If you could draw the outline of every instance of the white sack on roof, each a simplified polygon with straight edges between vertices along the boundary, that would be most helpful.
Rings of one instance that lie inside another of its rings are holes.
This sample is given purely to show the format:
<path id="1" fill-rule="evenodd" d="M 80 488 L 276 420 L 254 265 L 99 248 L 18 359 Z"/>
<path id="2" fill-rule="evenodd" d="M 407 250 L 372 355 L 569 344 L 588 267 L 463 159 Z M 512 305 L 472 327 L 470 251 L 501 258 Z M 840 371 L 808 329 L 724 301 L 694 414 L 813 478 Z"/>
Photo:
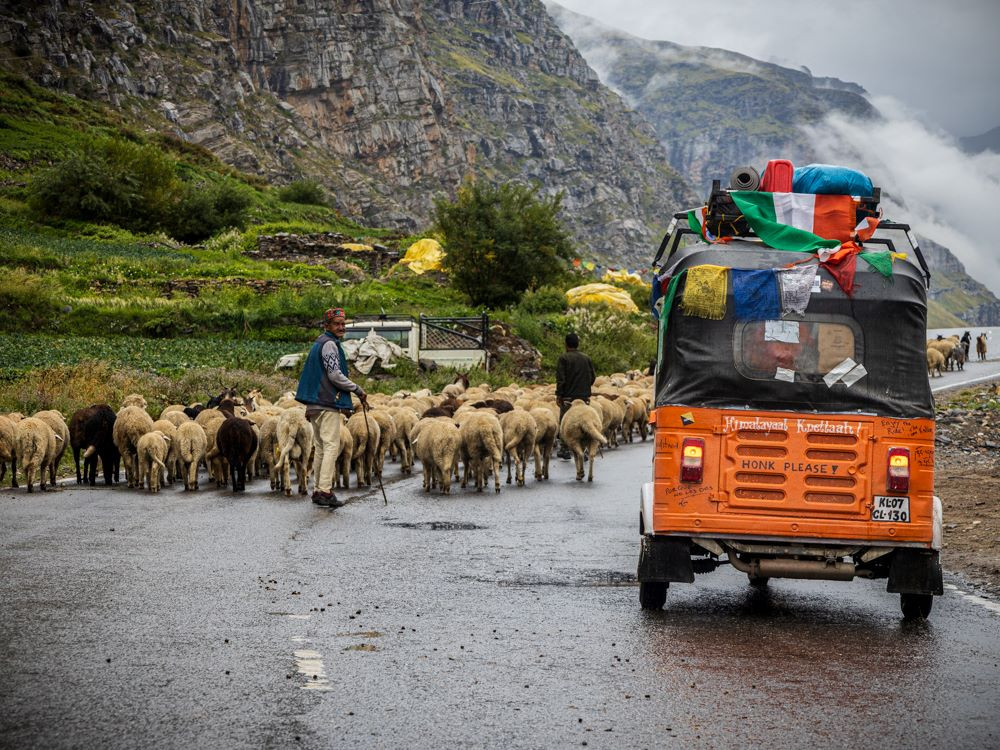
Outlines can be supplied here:
<path id="1" fill-rule="evenodd" d="M 391 369 L 390 365 L 395 359 L 403 356 L 403 350 L 397 345 L 376 334 L 374 329 L 370 329 L 365 339 L 351 339 L 341 342 L 348 361 L 353 363 L 356 369 L 363 374 L 368 375 L 377 361 L 383 368 Z"/>

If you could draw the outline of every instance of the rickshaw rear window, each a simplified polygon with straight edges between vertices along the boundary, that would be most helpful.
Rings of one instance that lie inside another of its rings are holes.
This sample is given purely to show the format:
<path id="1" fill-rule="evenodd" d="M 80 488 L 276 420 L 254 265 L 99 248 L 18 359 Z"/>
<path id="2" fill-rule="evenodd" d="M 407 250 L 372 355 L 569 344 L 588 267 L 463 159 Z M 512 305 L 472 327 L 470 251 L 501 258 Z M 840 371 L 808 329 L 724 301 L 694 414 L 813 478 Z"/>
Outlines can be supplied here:
<path id="1" fill-rule="evenodd" d="M 864 359 L 862 330 L 856 321 L 846 316 L 808 316 L 803 320 L 736 321 L 733 342 L 735 368 L 743 377 L 754 380 L 787 380 L 791 382 L 818 382 L 833 369 L 849 358 L 860 364 Z"/>

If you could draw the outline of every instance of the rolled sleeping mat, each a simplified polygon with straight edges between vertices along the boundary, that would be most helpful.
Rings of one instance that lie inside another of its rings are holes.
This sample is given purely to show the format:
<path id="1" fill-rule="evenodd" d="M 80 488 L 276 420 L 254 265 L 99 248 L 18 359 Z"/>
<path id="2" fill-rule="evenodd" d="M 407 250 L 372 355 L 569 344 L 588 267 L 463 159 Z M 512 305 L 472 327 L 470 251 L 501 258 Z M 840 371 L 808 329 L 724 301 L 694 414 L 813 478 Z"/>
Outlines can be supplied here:
<path id="1" fill-rule="evenodd" d="M 756 169 L 751 166 L 742 166 L 733 171 L 730 178 L 730 189 L 744 191 L 757 191 L 760 185 L 760 176 Z"/>

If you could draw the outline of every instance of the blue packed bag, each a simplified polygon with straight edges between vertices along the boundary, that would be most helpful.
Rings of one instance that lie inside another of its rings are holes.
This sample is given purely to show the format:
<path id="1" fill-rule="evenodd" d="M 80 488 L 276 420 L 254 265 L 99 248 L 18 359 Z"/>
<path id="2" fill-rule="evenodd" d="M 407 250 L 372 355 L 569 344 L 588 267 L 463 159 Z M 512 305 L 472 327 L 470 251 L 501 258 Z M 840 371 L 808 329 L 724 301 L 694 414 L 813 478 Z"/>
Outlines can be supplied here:
<path id="1" fill-rule="evenodd" d="M 873 195 L 873 185 L 871 179 L 860 171 L 840 166 L 820 164 L 812 164 L 794 169 L 792 190 L 796 193 L 814 194 L 847 195 L 865 197 Z"/>

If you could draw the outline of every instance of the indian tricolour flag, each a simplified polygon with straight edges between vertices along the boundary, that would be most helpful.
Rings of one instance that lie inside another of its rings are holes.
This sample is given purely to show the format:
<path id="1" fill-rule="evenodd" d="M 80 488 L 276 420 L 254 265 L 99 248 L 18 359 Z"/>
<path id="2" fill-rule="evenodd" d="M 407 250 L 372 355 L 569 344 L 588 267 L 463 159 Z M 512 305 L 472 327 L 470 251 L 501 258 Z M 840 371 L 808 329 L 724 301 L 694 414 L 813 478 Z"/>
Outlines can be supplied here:
<path id="1" fill-rule="evenodd" d="M 850 241 L 856 233 L 862 240 L 870 237 L 877 222 L 873 220 L 856 225 L 857 200 L 848 195 L 826 195 L 740 191 L 730 191 L 731 197 L 757 235 L 767 244 L 778 249 L 808 252 L 837 247 L 843 242 Z"/>

